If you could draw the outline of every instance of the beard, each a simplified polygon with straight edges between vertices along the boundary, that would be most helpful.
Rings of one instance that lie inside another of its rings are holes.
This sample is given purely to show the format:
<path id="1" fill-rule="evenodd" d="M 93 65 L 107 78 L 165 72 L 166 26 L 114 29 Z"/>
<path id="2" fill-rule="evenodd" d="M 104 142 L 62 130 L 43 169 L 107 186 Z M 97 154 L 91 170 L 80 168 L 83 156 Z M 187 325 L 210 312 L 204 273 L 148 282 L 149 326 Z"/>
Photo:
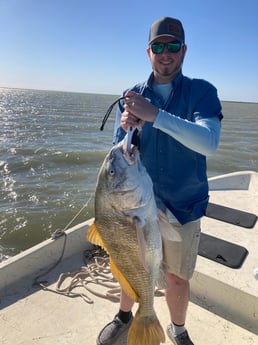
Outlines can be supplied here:
<path id="1" fill-rule="evenodd" d="M 175 70 L 174 68 L 171 72 L 171 68 L 167 68 L 169 67 L 162 69 L 163 70 L 159 73 L 162 74 L 164 76 L 168 76 L 172 74 L 174 74 Z"/>
<path id="2" fill-rule="evenodd" d="M 178 74 L 182 67 L 182 61 L 181 61 L 176 64 L 177 65 L 172 66 L 170 65 L 166 66 L 162 65 L 162 66 L 159 65 L 155 67 L 154 65 L 153 68 L 153 69 L 156 73 L 157 74 L 162 77 L 171 77 L 172 79 Z"/>
<path id="3" fill-rule="evenodd" d="M 158 65 L 156 64 L 152 66 L 153 68 L 154 74 L 158 82 L 159 78 L 161 83 L 166 82 L 164 83 L 172 81 L 178 74 L 181 70 L 182 69 L 183 61 L 179 61 L 177 64 L 173 65 L 169 65 L 167 66 L 159 64 Z"/>

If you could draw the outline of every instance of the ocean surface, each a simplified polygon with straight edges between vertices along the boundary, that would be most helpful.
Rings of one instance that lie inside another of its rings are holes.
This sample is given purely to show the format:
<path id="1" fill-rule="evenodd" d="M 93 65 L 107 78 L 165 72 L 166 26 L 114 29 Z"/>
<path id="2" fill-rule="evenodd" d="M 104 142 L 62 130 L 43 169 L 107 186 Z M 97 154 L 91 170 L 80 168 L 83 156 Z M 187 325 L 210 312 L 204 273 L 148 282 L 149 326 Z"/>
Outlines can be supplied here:
<path id="1" fill-rule="evenodd" d="M 112 145 L 113 125 L 115 111 L 113 111 L 103 131 L 99 130 L 104 115 L 108 108 L 119 95 L 107 95 L 16 89 L 0 88 L 0 250 L 0 261 L 7 257 L 12 256 L 50 237 L 56 229 L 65 229 L 69 224 L 72 226 L 93 217 L 94 208 L 93 204 L 95 187 L 98 170 L 107 152 Z M 220 145 L 216 155 L 208 159 L 208 177 L 240 170 L 253 170 L 258 171 L 258 103 L 222 102 L 224 117 Z"/>

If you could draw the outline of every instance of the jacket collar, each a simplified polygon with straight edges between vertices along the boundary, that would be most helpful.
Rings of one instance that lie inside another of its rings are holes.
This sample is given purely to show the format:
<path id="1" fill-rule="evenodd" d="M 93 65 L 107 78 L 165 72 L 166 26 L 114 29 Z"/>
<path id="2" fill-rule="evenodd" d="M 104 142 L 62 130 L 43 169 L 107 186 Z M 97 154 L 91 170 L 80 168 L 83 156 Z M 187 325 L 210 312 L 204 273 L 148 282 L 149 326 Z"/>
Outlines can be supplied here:
<path id="1" fill-rule="evenodd" d="M 176 77 L 171 83 L 172 83 L 172 89 L 175 90 L 183 77 L 182 71 L 180 71 Z M 145 87 L 147 87 L 153 91 L 154 75 L 154 73 L 152 72 L 149 77 L 147 81 L 145 83 Z"/>

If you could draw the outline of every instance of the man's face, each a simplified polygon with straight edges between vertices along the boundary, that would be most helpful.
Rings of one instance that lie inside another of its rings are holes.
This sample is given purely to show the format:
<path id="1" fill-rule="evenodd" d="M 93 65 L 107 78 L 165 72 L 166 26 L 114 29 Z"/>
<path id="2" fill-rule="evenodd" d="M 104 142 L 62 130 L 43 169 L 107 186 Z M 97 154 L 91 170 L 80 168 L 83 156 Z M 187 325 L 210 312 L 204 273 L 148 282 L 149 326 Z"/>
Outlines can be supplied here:
<path id="1" fill-rule="evenodd" d="M 158 83 L 168 83 L 172 81 L 176 77 L 182 66 L 186 50 L 186 45 L 182 45 L 178 52 L 170 52 L 166 45 L 161 53 L 154 53 L 151 48 L 151 46 L 147 48 L 147 52 L 151 62 L 154 73 L 155 81 Z M 178 41 L 171 37 L 164 36 L 158 38 L 152 42 L 152 44 L 161 43 L 167 43 L 171 42 L 178 43 Z"/>

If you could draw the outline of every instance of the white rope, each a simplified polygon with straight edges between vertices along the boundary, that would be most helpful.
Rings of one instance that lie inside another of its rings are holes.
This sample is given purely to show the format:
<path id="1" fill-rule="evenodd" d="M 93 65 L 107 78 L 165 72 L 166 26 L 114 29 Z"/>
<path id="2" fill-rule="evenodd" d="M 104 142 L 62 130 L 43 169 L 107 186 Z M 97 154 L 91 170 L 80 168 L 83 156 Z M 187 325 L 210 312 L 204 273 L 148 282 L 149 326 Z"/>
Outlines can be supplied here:
<path id="1" fill-rule="evenodd" d="M 45 291 L 49 291 L 69 297 L 80 297 L 86 302 L 91 304 L 95 302 L 84 292 L 81 292 L 82 288 L 88 292 L 96 296 L 114 301 L 119 301 L 120 297 L 120 287 L 118 283 L 111 273 L 109 263 L 109 257 L 94 256 L 94 261 L 86 265 L 87 266 L 82 266 L 80 270 L 70 273 L 72 272 L 63 273 L 60 275 L 55 288 L 51 288 L 42 283 L 40 285 Z M 99 292 L 97 288 L 98 287 L 104 288 L 104 292 Z M 88 285 L 94 285 L 94 288 L 92 288 Z M 73 291 L 76 289 L 80 291 Z"/>
<path id="2" fill-rule="evenodd" d="M 47 282 L 43 281 L 39 281 L 39 280 L 50 272 L 55 268 L 56 268 L 58 264 L 62 261 L 64 254 L 66 245 L 67 237 L 66 231 L 74 221 L 88 205 L 93 196 L 93 194 L 92 193 L 86 203 L 65 227 L 64 229 L 56 229 L 51 236 L 51 239 L 55 240 L 60 237 L 64 235 L 64 240 L 63 245 L 60 256 L 56 262 L 44 272 L 36 276 L 32 285 L 34 287 L 40 286 L 43 288 Z"/>
<path id="3" fill-rule="evenodd" d="M 81 213 L 88 205 L 91 200 L 93 196 L 93 194 L 91 194 L 87 202 L 86 203 L 78 212 L 72 219 L 65 227 L 63 230 L 63 231 L 67 230 L 74 221 Z"/>

